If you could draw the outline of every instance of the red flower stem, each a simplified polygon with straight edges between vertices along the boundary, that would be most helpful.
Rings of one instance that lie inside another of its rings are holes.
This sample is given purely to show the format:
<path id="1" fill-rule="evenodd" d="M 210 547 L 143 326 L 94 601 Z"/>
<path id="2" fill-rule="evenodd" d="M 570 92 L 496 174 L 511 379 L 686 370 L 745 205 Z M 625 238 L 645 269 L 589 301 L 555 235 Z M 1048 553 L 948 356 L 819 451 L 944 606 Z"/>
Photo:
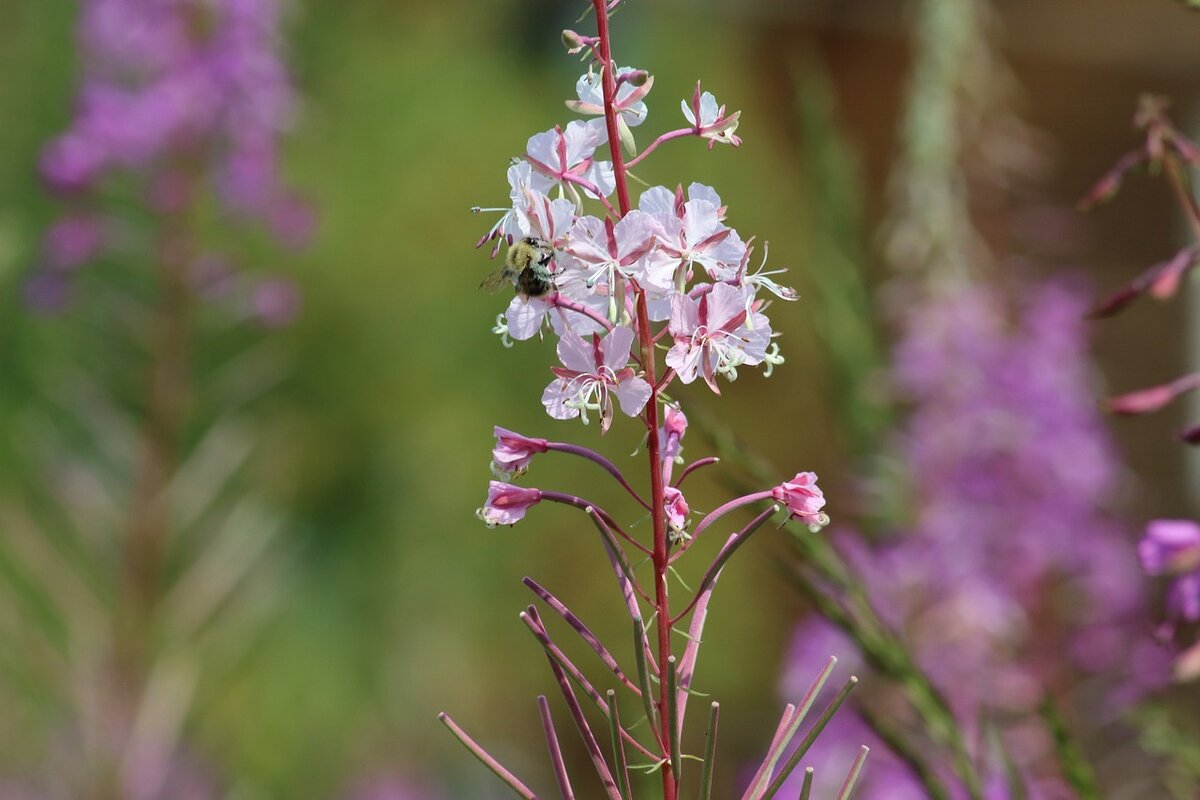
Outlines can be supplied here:
<path id="1" fill-rule="evenodd" d="M 675 618 L 669 618 L 669 627 L 674 625 L 687 615 L 697 604 L 700 598 L 715 582 L 723 566 L 733 554 L 739 548 L 780 508 L 776 505 L 772 505 L 757 516 L 744 528 L 730 537 L 715 558 L 702 579 L 696 594 L 686 607 Z M 663 624 L 660 619 L 659 624 Z"/>
<path id="2" fill-rule="evenodd" d="M 633 569 L 610 528 L 594 509 L 590 508 L 585 510 L 601 534 L 605 549 L 615 573 L 631 618 L 640 617 L 641 611 L 636 599 L 634 591 L 648 603 L 652 602 L 647 594 L 638 583 Z"/>
<path id="3" fill-rule="evenodd" d="M 589 725 L 569 680 L 557 661 L 547 652 L 548 661 L 571 714 L 607 795 L 612 800 L 623 800 L 595 737 Z M 520 613 L 527 625 L 531 622 L 540 628 L 540 621 L 536 615 L 536 609 Z M 524 619 L 531 616 L 532 620 Z"/>
<path id="4" fill-rule="evenodd" d="M 562 176 L 567 182 L 575 184 L 579 186 L 601 202 L 609 213 L 614 216 L 623 216 L 625 212 L 618 215 L 617 209 L 612 206 L 610 201 L 602 194 L 597 186 L 591 182 L 583 178 L 567 173 Z"/>
<path id="5" fill-rule="evenodd" d="M 556 781 L 563 800 L 574 800 L 574 795 L 562 756 L 561 749 L 555 730 L 547 701 L 545 695 L 539 695 L 537 701 L 549 752 L 555 772 Z"/>
<path id="6" fill-rule="evenodd" d="M 549 298 L 549 302 L 556 307 L 568 310 L 585 316 L 603 326 L 607 331 L 611 331 L 614 326 L 608 319 L 595 311 L 583 305 L 560 294 L 556 293 Z"/>
<path id="7" fill-rule="evenodd" d="M 779 750 L 782 744 L 786 744 L 785 736 L 790 722 L 795 712 L 795 705 L 788 703 L 784 709 L 765 756 L 746 791 L 743 800 L 758 796 L 772 776 L 768 769 L 773 768 L 774 763 L 771 759 L 771 754 Z"/>
<path id="8" fill-rule="evenodd" d="M 692 538 L 686 542 L 671 558 L 671 564 L 679 559 L 695 542 L 699 537 L 701 533 L 719 519 L 739 507 L 772 497 L 772 490 L 760 491 L 731 500 L 711 512 L 700 521 L 692 533 Z"/>
<path id="9" fill-rule="evenodd" d="M 696 460 L 688 464 L 682 471 L 672 486 L 676 488 L 682 485 L 685 478 L 693 472 L 706 466 L 714 464 L 720 461 L 719 457 L 711 456 Z"/>
<path id="10" fill-rule="evenodd" d="M 540 598 L 576 632 L 601 660 L 629 690 L 640 696 L 640 690 L 634 682 L 628 678 L 611 653 L 590 629 L 554 595 L 531 578 L 525 577 L 522 582 Z"/>
<path id="11" fill-rule="evenodd" d="M 648 454 L 651 484 L 650 510 L 653 526 L 654 543 L 653 548 L 654 586 L 659 665 L 666 665 L 671 655 L 670 612 L 667 591 L 667 576 L 669 553 L 665 514 L 665 488 L 661 467 L 661 448 L 659 437 L 658 390 L 653 389 L 644 413 L 648 434 Z M 619 208 L 622 217 L 630 211 L 630 205 L 625 164 L 620 144 L 615 105 L 616 85 L 608 20 L 609 6 L 602 0 L 592 0 L 597 23 L 606 127 L 614 171 Z M 654 346 L 650 326 L 645 293 L 638 292 L 636 306 L 636 324 L 645 378 L 652 388 L 656 385 Z M 658 716 L 661 727 L 659 743 L 668 743 L 672 740 L 668 716 L 669 693 L 666 680 L 659 682 Z M 678 777 L 668 761 L 662 768 L 663 800 L 678 800 Z"/>
<path id="12" fill-rule="evenodd" d="M 1200 242 L 1200 207 L 1189 188 L 1186 176 L 1181 173 L 1179 166 L 1174 158 L 1169 156 L 1164 159 L 1165 169 L 1169 182 L 1191 226 L 1194 236 Z"/>
<path id="13" fill-rule="evenodd" d="M 635 491 L 615 464 L 597 452 L 585 447 L 568 443 L 552 442 L 547 442 L 547 450 L 572 454 L 594 462 L 609 473 L 640 505 L 649 510 L 651 506 Z"/>
<path id="14" fill-rule="evenodd" d="M 477 743 L 443 711 L 438 717 L 463 745 L 475 755 L 477 759 L 520 796 L 526 800 L 538 800 L 537 796 L 526 786 Z"/>
<path id="15" fill-rule="evenodd" d="M 593 510 L 597 518 L 603 520 L 608 530 L 620 536 L 637 549 L 647 555 L 652 555 L 651 550 L 635 539 L 616 523 L 613 517 L 607 512 L 593 504 L 577 496 L 554 491 L 541 491 L 542 499 L 571 506 L 590 513 L 589 509 Z"/>
<path id="16" fill-rule="evenodd" d="M 534 606 L 529 606 L 526 613 L 520 616 L 549 656 L 584 692 L 606 718 L 610 715 L 610 707 L 606 701 L 573 663 L 550 638 Z M 622 729 L 623 737 L 649 758 L 655 758 L 655 755 L 642 745 L 627 732 Z"/>
<path id="17" fill-rule="evenodd" d="M 687 136 L 698 135 L 698 128 L 685 128 L 671 131 L 660 136 L 638 155 L 629 161 L 626 167 L 627 169 L 635 166 L 643 160 L 661 144 L 670 140 Z"/>

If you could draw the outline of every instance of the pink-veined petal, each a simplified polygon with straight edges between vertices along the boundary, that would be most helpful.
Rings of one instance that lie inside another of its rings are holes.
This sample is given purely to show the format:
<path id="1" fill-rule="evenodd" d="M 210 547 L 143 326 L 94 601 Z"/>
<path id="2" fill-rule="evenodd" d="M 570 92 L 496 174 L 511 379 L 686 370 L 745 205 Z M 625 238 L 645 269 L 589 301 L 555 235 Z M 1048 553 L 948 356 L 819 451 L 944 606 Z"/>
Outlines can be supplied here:
<path id="1" fill-rule="evenodd" d="M 707 296 L 707 323 L 710 329 L 721 328 L 736 316 L 744 314 L 746 309 L 744 295 L 740 289 L 726 283 L 716 283 Z"/>
<path id="2" fill-rule="evenodd" d="M 604 365 L 615 373 L 625 367 L 629 360 L 632 344 L 635 338 L 635 333 L 631 327 L 616 327 L 600 342 Z"/>
<path id="3" fill-rule="evenodd" d="M 665 358 L 666 365 L 675 370 L 676 374 L 684 384 L 689 384 L 695 380 L 698 371 L 703 349 L 698 347 L 693 347 L 689 342 L 685 341 L 676 343 L 668 352 Z"/>
<path id="4" fill-rule="evenodd" d="M 578 417 L 580 413 L 579 409 L 565 404 L 577 397 L 577 391 L 573 383 L 565 379 L 557 378 L 545 388 L 542 398 L 542 403 L 550 417 L 557 419 L 564 420 Z"/>
<path id="5" fill-rule="evenodd" d="M 585 374 L 591 374 L 595 372 L 597 366 L 594 352 L 591 341 L 572 334 L 568 334 L 560 338 L 557 348 L 558 355 L 563 365 L 575 372 Z"/>
<path id="6" fill-rule="evenodd" d="M 615 392 L 622 412 L 631 417 L 639 414 L 651 397 L 652 391 L 650 384 L 642 378 L 634 376 L 621 381 L 616 387 Z"/>

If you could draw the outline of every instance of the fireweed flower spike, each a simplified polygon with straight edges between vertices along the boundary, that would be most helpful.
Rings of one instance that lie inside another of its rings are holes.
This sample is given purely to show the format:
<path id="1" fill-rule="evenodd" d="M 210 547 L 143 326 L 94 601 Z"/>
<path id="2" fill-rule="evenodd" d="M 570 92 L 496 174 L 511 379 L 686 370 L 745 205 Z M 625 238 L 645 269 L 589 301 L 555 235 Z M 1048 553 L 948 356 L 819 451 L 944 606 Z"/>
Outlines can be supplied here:
<path id="1" fill-rule="evenodd" d="M 639 751 L 661 776 L 663 800 L 677 800 L 685 760 L 680 744 L 708 609 L 718 578 L 732 556 L 783 507 L 815 529 L 827 521 L 815 475 L 803 471 L 792 481 L 729 501 L 695 523 L 680 484 L 691 471 L 718 462 L 714 457 L 694 460 L 672 481 L 688 422 L 683 410 L 665 394 L 676 379 L 688 384 L 700 377 L 716 392 L 721 379 L 734 380 L 741 365 L 782 364 L 759 289 L 793 300 L 796 294 L 772 282 L 765 267 L 747 275 L 750 244 L 725 222 L 727 207 L 714 188 L 697 183 L 648 189 L 632 209 L 628 184 L 629 168 L 669 140 L 694 137 L 737 146 L 738 113 L 727 114 L 711 95 L 699 91 L 682 105 L 690 126 L 662 134 L 638 156 L 626 161 L 624 151 L 633 152 L 631 129 L 647 120 L 646 98 L 654 80 L 646 71 L 617 67 L 612 58 L 607 16 L 617 3 L 593 0 L 597 36 L 564 32 L 564 44 L 589 63 L 568 108 L 597 118 L 560 125 L 529 138 L 525 152 L 507 170 L 510 205 L 479 243 L 514 244 L 528 238 L 539 244 L 551 285 L 546 292 L 517 293 L 495 327 L 505 345 L 541 336 L 556 337 L 559 362 L 541 398 L 549 417 L 558 420 L 599 418 L 602 433 L 621 415 L 636 418 L 644 434 L 648 488 L 636 488 L 617 463 L 581 445 L 530 437 L 496 426 L 488 498 L 476 515 L 489 526 L 512 525 L 543 501 L 584 512 L 587 526 L 597 531 L 633 632 L 634 657 L 622 669 L 612 651 L 555 596 L 530 579 L 525 583 L 599 656 L 625 698 L 600 693 L 605 686 L 584 677 L 529 609 L 524 617 L 550 658 L 550 666 L 609 800 L 625 800 L 623 748 Z M 577 456 L 596 464 L 623 488 L 635 519 L 651 518 L 637 538 L 620 511 L 603 508 L 575 492 L 517 487 L 507 482 L 528 470 L 535 456 L 548 452 Z M 702 581 L 673 607 L 667 577 L 703 530 L 748 506 L 757 506 L 749 521 L 741 520 L 711 563 L 700 566 Z M 616 749 L 610 762 L 582 709 L 575 685 L 607 720 Z M 463 733 L 460 737 L 486 766 L 524 797 L 533 793 Z M 648 723 L 633 731 L 623 724 L 618 705 L 643 708 Z M 680 648 L 672 630 L 685 624 L 687 643 Z M 543 728 L 553 736 L 548 707 L 542 706 Z M 713 766 L 709 752 L 702 769 L 710 782 Z M 555 760 L 562 788 L 566 761 Z"/>

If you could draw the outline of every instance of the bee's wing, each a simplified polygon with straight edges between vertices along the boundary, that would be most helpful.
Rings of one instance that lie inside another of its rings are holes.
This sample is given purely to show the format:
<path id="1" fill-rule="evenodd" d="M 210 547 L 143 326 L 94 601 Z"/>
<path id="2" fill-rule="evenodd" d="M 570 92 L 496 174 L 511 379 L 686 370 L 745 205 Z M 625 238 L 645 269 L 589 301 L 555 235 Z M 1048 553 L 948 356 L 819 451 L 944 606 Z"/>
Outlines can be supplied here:
<path id="1" fill-rule="evenodd" d="M 507 283 L 511 280 L 507 269 L 501 268 L 488 275 L 480 284 L 480 288 L 486 291 L 493 293 L 498 291 Z"/>

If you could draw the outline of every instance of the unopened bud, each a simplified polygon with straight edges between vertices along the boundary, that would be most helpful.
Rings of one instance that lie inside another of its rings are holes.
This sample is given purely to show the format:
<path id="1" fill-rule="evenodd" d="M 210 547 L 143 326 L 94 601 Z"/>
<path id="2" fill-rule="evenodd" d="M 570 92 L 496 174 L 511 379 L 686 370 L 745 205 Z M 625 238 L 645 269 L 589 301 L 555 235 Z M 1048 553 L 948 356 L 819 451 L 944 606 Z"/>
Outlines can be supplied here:
<path id="1" fill-rule="evenodd" d="M 561 36 L 562 42 L 571 54 L 577 53 L 581 51 L 585 43 L 583 38 L 575 31 L 568 29 L 563 29 Z"/>
<path id="2" fill-rule="evenodd" d="M 632 158 L 636 157 L 637 153 L 637 146 L 634 138 L 633 133 L 625 119 L 624 115 L 619 115 L 617 119 L 618 137 L 623 150 L 627 157 Z"/>
<path id="3" fill-rule="evenodd" d="M 647 70 L 639 69 L 623 71 L 618 77 L 618 80 L 629 84 L 636 87 L 642 86 L 651 78 Z"/>

